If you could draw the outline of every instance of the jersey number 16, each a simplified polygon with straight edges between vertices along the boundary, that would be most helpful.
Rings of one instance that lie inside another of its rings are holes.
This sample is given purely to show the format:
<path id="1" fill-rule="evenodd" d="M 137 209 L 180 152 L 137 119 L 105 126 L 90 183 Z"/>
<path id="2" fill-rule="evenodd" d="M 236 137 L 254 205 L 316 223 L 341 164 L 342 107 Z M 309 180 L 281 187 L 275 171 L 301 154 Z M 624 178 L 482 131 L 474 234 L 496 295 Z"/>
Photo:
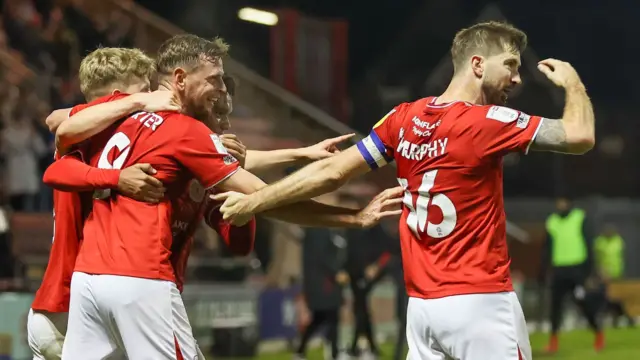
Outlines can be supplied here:
<path id="1" fill-rule="evenodd" d="M 432 238 L 442 238 L 448 236 L 453 231 L 457 221 L 457 214 L 455 206 L 449 198 L 444 194 L 431 194 L 430 192 L 434 185 L 438 170 L 432 170 L 424 174 L 420 185 L 418 189 L 418 197 L 414 206 L 412 193 L 410 192 L 407 179 L 399 178 L 398 181 L 405 191 L 403 201 L 404 205 L 408 208 L 410 212 L 406 221 L 408 226 L 418 239 L 421 233 L 425 233 Z M 438 224 L 428 222 L 428 205 L 439 207 L 442 213 L 442 221 Z"/>

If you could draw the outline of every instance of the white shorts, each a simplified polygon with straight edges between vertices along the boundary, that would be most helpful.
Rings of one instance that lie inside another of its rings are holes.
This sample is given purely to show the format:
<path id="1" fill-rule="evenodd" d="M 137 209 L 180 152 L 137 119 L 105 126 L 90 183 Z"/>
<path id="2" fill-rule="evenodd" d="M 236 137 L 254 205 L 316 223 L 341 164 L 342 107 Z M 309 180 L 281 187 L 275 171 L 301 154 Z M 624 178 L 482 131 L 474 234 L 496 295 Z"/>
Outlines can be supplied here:
<path id="1" fill-rule="evenodd" d="M 30 309 L 27 322 L 27 327 L 28 343 L 33 355 L 33 360 L 57 360 L 61 359 L 63 343 L 67 327 L 67 323 L 68 313 L 52 313 Z"/>
<path id="2" fill-rule="evenodd" d="M 532 353 L 524 315 L 515 292 L 504 292 L 502 293 L 459 295 L 435 299 L 409 298 L 407 314 L 407 338 L 409 349 L 407 360 L 439 360 L 452 359 L 475 360 L 532 360 Z"/>
<path id="3" fill-rule="evenodd" d="M 92 275 L 74 271 L 71 284 L 71 295 L 68 328 L 63 348 L 63 359 L 68 360 L 87 360 L 110 359 L 124 357 L 131 360 L 174 360 L 179 359 L 192 360 L 199 359 L 199 353 L 181 296 L 174 282 L 122 276 L 104 275 Z"/>

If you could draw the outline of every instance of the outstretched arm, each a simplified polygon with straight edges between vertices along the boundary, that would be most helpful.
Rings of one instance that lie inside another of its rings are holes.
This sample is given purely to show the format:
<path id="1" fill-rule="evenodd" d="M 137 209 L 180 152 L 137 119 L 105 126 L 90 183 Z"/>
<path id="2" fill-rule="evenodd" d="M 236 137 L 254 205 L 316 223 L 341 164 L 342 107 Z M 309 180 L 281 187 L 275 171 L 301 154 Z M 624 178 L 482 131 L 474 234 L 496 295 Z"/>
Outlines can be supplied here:
<path id="1" fill-rule="evenodd" d="M 338 189 L 351 178 L 364 174 L 371 169 L 355 145 L 347 150 L 333 157 L 318 161 L 307 166 L 295 173 L 271 185 L 244 198 L 240 206 L 244 212 L 255 214 L 286 205 L 309 199 Z"/>
<path id="2" fill-rule="evenodd" d="M 299 165 L 307 162 L 325 159 L 339 153 L 338 149 L 336 145 L 354 136 L 354 134 L 349 134 L 325 140 L 314 145 L 308 147 L 293 149 L 286 149 L 267 151 L 247 150 L 247 153 L 244 168 L 248 171 L 256 173 L 268 171 L 272 171 L 283 167 Z"/>
<path id="3" fill-rule="evenodd" d="M 364 209 L 355 209 L 329 205 L 310 200 L 300 201 L 295 203 L 283 202 L 264 214 L 280 220 L 307 226 L 330 227 L 369 227 L 378 223 L 381 218 L 398 214 L 400 210 L 390 210 L 398 207 L 401 201 L 399 197 L 401 193 L 401 188 L 392 188 L 380 194 Z M 259 178 L 243 169 L 240 170 L 217 186 L 220 190 L 229 192 L 212 196 L 214 200 L 221 201 L 229 198 L 220 209 L 226 219 L 237 225 L 245 224 L 254 214 L 250 211 L 236 211 L 235 204 L 250 196 L 245 197 L 238 193 L 249 194 L 266 186 Z M 328 187 L 314 186 L 313 193 L 318 195 L 331 191 Z M 231 206 L 234 207 L 233 214 L 241 214 L 238 216 L 227 216 L 224 211 Z M 321 181 L 311 181 L 307 184 L 320 184 Z M 312 195 L 304 198 L 308 199 L 317 195 Z M 321 175 L 316 179 L 321 180 Z M 315 163 L 306 168 L 312 167 Z"/>

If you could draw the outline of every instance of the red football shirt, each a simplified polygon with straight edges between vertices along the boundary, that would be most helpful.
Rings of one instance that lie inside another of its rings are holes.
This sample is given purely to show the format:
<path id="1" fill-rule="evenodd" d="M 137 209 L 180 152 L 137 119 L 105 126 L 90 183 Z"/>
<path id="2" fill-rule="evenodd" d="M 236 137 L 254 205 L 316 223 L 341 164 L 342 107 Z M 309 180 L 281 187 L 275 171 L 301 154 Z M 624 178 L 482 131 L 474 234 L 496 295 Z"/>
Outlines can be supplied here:
<path id="1" fill-rule="evenodd" d="M 202 123 L 190 117 L 174 112 L 164 112 L 154 113 L 138 112 L 95 136 L 83 151 L 90 165 L 100 168 L 124 168 L 137 163 L 149 163 L 159 172 L 155 175 L 167 186 L 166 200 L 158 204 L 141 203 L 113 192 L 95 194 L 102 199 L 94 200 L 92 212 L 86 220 L 84 228 L 84 240 L 78 255 L 75 271 L 93 274 L 106 274 L 175 281 L 175 276 L 170 258 L 172 245 L 171 221 L 173 200 L 181 196 L 194 176 L 206 188 L 211 188 L 237 171 L 238 162 L 227 153 L 219 138 Z"/>
<path id="2" fill-rule="evenodd" d="M 171 262 L 175 272 L 177 288 L 182 291 L 185 280 L 186 268 L 193 241 L 194 234 L 203 218 L 208 226 L 215 230 L 234 254 L 246 255 L 252 250 L 255 237 L 255 218 L 244 226 L 236 227 L 223 220 L 219 210 L 219 206 L 209 196 L 214 193 L 213 189 L 207 190 L 196 180 L 192 179 L 183 194 L 174 200 L 172 206 L 173 210 L 171 223 L 172 227 L 173 241 L 171 252 Z"/>
<path id="3" fill-rule="evenodd" d="M 503 181 L 502 156 L 510 152 L 517 151 L 526 152 L 543 119 L 508 108 L 497 106 L 478 106 L 463 102 L 457 102 L 435 105 L 436 98 L 425 98 L 412 103 L 405 103 L 398 106 L 378 122 L 368 137 L 358 143 L 358 149 L 373 169 L 396 160 L 398 180 L 405 190 L 403 211 L 399 227 L 406 286 L 409 296 L 421 298 L 438 298 L 453 295 L 512 291 L 512 285 L 509 272 L 510 259 L 506 240 L 506 223 L 503 200 Z"/>
<path id="4" fill-rule="evenodd" d="M 53 190 L 54 215 L 53 241 L 47 266 L 43 279 L 32 304 L 32 309 L 53 312 L 69 312 L 70 284 L 82 235 L 84 219 L 90 210 L 91 202 L 91 194 L 66 192 Z M 110 100 L 113 96 L 106 96 L 90 103 L 76 106 L 70 112 L 70 116 L 89 106 Z M 60 158 L 56 153 L 56 161 Z"/>

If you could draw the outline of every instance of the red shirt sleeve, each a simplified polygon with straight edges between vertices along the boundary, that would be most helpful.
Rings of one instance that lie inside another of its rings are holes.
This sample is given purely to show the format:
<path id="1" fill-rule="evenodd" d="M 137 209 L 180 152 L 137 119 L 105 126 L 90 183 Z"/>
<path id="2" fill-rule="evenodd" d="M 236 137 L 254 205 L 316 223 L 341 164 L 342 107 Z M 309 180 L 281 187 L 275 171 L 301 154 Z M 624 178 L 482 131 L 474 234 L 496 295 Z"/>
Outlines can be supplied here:
<path id="1" fill-rule="evenodd" d="M 178 161 L 193 173 L 196 178 L 207 189 L 211 188 L 232 175 L 238 170 L 239 164 L 237 160 L 227 152 L 219 137 L 209 129 L 201 122 L 191 119 L 175 119 L 178 121 L 182 121 L 187 128 L 183 136 L 178 140 L 175 152 L 175 156 Z"/>
<path id="2" fill-rule="evenodd" d="M 396 130 L 398 128 L 397 123 L 401 121 L 407 104 L 401 104 L 393 109 L 375 124 L 369 135 L 356 144 L 359 151 L 372 169 L 380 168 L 393 160 L 395 151 L 399 137 Z"/>
<path id="3" fill-rule="evenodd" d="M 244 256 L 249 254 L 253 250 L 255 238 L 256 226 L 255 216 L 251 221 L 240 227 L 234 226 L 223 220 L 222 215 L 219 211 L 219 204 L 210 203 L 207 208 L 205 219 L 206 224 L 218 233 L 232 253 L 236 255 L 240 255 Z"/>
<path id="4" fill-rule="evenodd" d="M 468 112 L 469 117 L 472 139 L 476 153 L 481 158 L 496 156 L 502 156 L 508 153 L 517 151 L 526 153 L 530 145 L 534 139 L 541 124 L 544 119 L 538 116 L 531 116 L 522 112 L 509 108 L 500 106 L 482 106 L 480 107 L 475 107 Z"/>
<path id="5" fill-rule="evenodd" d="M 75 152 L 62 157 L 49 166 L 45 172 L 43 178 L 44 183 L 58 190 L 72 192 L 89 191 L 99 189 L 116 188 L 118 185 L 120 170 L 104 169 L 100 169 L 92 167 L 81 160 Z"/>

